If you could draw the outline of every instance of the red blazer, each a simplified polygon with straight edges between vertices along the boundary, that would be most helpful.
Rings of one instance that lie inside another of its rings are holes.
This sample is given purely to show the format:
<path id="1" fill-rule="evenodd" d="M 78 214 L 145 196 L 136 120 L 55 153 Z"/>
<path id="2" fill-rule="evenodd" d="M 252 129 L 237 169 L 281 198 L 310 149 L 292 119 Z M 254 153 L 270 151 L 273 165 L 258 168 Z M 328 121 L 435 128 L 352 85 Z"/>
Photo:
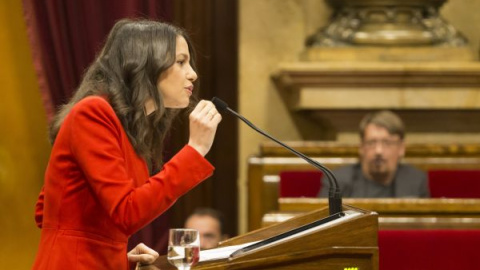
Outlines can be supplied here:
<path id="1" fill-rule="evenodd" d="M 129 269 L 126 252 L 128 237 L 147 224 L 171 206 L 178 198 L 212 174 L 214 168 L 208 161 L 190 146 L 186 146 L 169 161 L 158 174 L 149 177 L 148 169 L 145 161 L 136 154 L 120 122 L 109 103 L 105 99 L 96 96 L 86 98 L 75 105 L 64 121 L 54 144 L 45 175 L 45 182 L 36 205 L 36 212 L 35 216 L 37 224 L 42 229 L 40 243 L 33 269 L 73 269 L 77 270 L 86 269 Z"/>

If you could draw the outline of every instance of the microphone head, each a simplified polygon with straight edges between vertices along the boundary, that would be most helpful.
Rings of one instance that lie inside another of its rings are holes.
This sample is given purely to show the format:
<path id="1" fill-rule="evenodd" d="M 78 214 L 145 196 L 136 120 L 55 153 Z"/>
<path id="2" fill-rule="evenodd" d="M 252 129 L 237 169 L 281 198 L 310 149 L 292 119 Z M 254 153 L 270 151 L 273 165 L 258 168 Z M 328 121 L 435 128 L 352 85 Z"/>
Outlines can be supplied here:
<path id="1" fill-rule="evenodd" d="M 213 104 L 215 105 L 218 110 L 223 111 L 227 110 L 228 106 L 227 103 L 226 103 L 220 99 L 216 97 L 213 97 L 212 100 Z"/>

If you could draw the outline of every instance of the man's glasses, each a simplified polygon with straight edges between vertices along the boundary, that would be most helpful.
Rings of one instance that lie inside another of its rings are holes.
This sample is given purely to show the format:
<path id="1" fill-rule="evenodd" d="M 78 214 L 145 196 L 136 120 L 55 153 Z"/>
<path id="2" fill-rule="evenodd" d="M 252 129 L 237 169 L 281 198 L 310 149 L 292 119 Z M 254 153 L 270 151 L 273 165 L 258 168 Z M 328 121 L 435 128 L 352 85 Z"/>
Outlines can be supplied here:
<path id="1" fill-rule="evenodd" d="M 363 146 L 365 146 L 367 148 L 374 148 L 378 146 L 379 145 L 383 147 L 384 148 L 390 148 L 399 145 L 399 142 L 400 144 L 401 140 L 391 140 L 385 139 L 383 140 L 367 140 L 363 141 Z"/>

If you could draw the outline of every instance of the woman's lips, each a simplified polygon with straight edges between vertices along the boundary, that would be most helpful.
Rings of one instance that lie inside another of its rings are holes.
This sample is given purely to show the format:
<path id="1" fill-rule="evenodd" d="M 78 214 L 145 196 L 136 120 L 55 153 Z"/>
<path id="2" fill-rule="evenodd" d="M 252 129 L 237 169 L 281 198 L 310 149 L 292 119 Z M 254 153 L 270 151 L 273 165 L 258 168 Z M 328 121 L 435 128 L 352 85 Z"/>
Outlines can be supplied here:
<path id="1" fill-rule="evenodd" d="M 193 93 L 193 86 L 190 86 L 185 88 L 189 94 L 190 95 L 194 94 Z"/>

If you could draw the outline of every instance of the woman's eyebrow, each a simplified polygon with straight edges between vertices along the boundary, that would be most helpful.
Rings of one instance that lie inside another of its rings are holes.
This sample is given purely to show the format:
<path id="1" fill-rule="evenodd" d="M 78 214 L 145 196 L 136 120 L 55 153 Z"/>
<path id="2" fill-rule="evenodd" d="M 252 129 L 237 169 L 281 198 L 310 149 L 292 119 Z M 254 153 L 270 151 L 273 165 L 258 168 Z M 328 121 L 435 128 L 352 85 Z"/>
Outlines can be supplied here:
<path id="1" fill-rule="evenodd" d="M 189 55 L 184 53 L 179 53 L 178 55 L 177 53 L 177 58 L 182 56 L 188 59 L 189 57 Z"/>

